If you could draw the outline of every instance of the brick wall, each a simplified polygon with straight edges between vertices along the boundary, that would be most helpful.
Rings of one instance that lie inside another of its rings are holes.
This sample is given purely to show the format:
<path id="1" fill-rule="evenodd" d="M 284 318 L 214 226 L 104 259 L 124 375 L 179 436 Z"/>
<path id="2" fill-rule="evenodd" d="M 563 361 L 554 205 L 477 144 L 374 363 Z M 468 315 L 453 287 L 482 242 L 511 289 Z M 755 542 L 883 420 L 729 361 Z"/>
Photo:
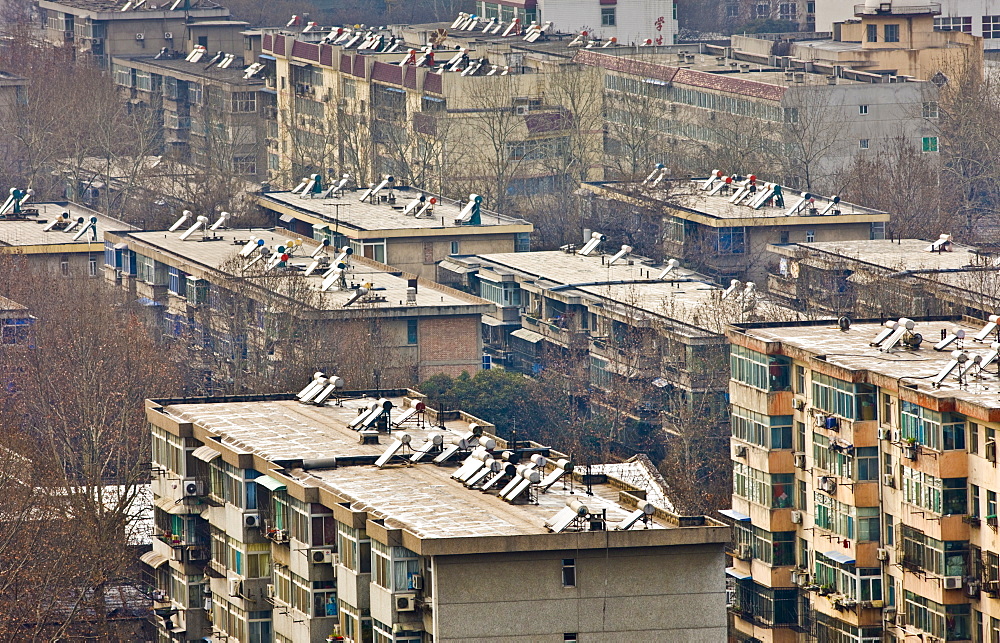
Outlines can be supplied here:
<path id="1" fill-rule="evenodd" d="M 465 371 L 474 374 L 480 369 L 482 356 L 481 319 L 479 315 L 418 318 L 419 374 L 421 380 L 435 374 L 444 374 L 455 377 Z"/>

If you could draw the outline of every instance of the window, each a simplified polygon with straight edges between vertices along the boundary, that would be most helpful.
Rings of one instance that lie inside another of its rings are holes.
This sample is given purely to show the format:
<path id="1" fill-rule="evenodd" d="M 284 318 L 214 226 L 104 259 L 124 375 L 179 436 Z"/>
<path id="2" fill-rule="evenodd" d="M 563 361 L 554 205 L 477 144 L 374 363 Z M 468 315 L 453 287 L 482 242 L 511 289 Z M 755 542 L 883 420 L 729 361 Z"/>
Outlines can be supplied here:
<path id="1" fill-rule="evenodd" d="M 416 345 L 418 342 L 418 320 L 414 319 L 409 319 L 407 322 L 407 343 L 410 345 Z"/>
<path id="2" fill-rule="evenodd" d="M 983 16 L 982 21 L 982 36 L 985 38 L 1000 38 L 1000 15 L 993 15 L 991 16 Z"/>
<path id="3" fill-rule="evenodd" d="M 577 643 L 578 637 L 576 633 L 564 633 L 564 640 L 563 638 L 564 643 Z"/>
<path id="4" fill-rule="evenodd" d="M 981 515 L 980 510 L 980 487 L 977 485 L 970 485 L 969 512 L 971 516 L 979 517 Z"/>
<path id="5" fill-rule="evenodd" d="M 716 252 L 720 254 L 744 254 L 746 250 L 745 227 L 720 227 L 717 232 Z"/>
<path id="6" fill-rule="evenodd" d="M 739 13 L 739 6 L 736 4 L 727 4 L 726 8 L 726 12 L 727 17 L 734 18 L 738 17 Z"/>
<path id="7" fill-rule="evenodd" d="M 901 436 L 905 439 L 912 439 L 920 444 L 936 450 L 965 450 L 965 424 L 961 417 L 948 413 L 939 413 L 919 406 L 911 402 L 901 401 Z"/>
<path id="8" fill-rule="evenodd" d="M 256 155 L 248 155 L 246 156 L 233 156 L 233 170 L 235 174 L 242 175 L 253 175 L 257 173 L 256 160 Z"/>
<path id="9" fill-rule="evenodd" d="M 872 222 L 870 225 L 870 239 L 874 240 L 879 239 L 885 239 L 886 226 L 886 222 Z"/>
<path id="10" fill-rule="evenodd" d="M 737 345 L 732 345 L 730 355 L 731 377 L 735 380 L 765 391 L 785 391 L 790 389 L 790 359 L 784 356 L 768 355 Z"/>
<path id="11" fill-rule="evenodd" d="M 859 115 L 868 115 L 869 111 L 869 106 L 867 105 L 859 105 Z"/>
<path id="12" fill-rule="evenodd" d="M 460 241 L 450 241 L 450 255 L 460 255 Z"/>
<path id="13" fill-rule="evenodd" d="M 934 29 L 938 31 L 959 31 L 967 33 L 972 33 L 972 16 L 965 17 L 938 17 L 934 18 Z"/>
<path id="14" fill-rule="evenodd" d="M 832 414 L 849 419 L 859 419 L 868 420 L 875 419 L 875 396 L 874 387 L 866 384 L 854 384 L 824 374 L 813 372 L 812 377 L 812 402 L 814 406 Z"/>
<path id="15" fill-rule="evenodd" d="M 563 559 L 561 571 L 562 585 L 564 587 L 576 587 L 576 566 L 575 559 L 570 559 Z"/>
<path id="16" fill-rule="evenodd" d="M 979 450 L 979 425 L 974 422 L 969 422 L 969 428 L 968 451 L 971 454 L 978 454 Z"/>
<path id="17" fill-rule="evenodd" d="M 90 277 L 96 277 L 98 274 L 98 263 L 96 258 L 92 256 L 89 259 L 89 268 L 88 273 Z"/>
<path id="18" fill-rule="evenodd" d="M 792 416 L 768 416 L 734 405 L 732 409 L 732 416 L 731 421 L 733 436 L 750 443 L 770 449 L 792 449 Z"/>
<path id="19" fill-rule="evenodd" d="M 734 538 L 736 543 L 751 546 L 754 558 L 768 565 L 782 566 L 795 564 L 795 532 L 771 532 L 744 522 L 738 522 L 734 527 Z"/>
<path id="20" fill-rule="evenodd" d="M 523 232 L 521 233 L 516 233 L 514 251 L 517 252 L 526 252 L 530 251 L 530 233 Z"/>
<path id="21" fill-rule="evenodd" d="M 900 35 L 899 34 L 899 24 L 885 24 L 883 30 L 884 42 L 899 42 Z"/>
<path id="22" fill-rule="evenodd" d="M 928 137 L 922 137 L 922 152 L 934 153 L 938 152 L 938 137 L 934 136 Z"/>
<path id="23" fill-rule="evenodd" d="M 383 263 L 386 261 L 386 244 L 384 239 L 368 240 L 359 240 L 351 239 L 350 244 L 354 252 L 359 255 Z"/>
<path id="24" fill-rule="evenodd" d="M 60 272 L 62 276 L 69 276 L 70 270 L 68 258 L 64 257 L 60 259 Z"/>
<path id="25" fill-rule="evenodd" d="M 256 92 L 233 92 L 231 95 L 232 111 L 239 113 L 249 113 L 257 111 L 256 104 Z"/>
<path id="26" fill-rule="evenodd" d="M 814 242 L 815 240 L 815 231 L 813 230 L 807 230 L 805 235 L 806 237 L 805 241 L 808 243 Z"/>
<path id="27" fill-rule="evenodd" d="M 616 7 L 601 7 L 601 26 L 616 26 Z"/>
<path id="28" fill-rule="evenodd" d="M 866 29 L 867 33 L 866 38 L 867 42 L 877 42 L 877 36 L 878 30 L 877 25 L 873 24 L 869 24 Z"/>
<path id="29" fill-rule="evenodd" d="M 834 533 L 852 540 L 855 536 L 855 507 L 838 501 L 825 493 L 814 491 L 814 522 L 817 527 Z"/>
<path id="30" fill-rule="evenodd" d="M 796 365 L 794 369 L 795 373 L 795 392 L 803 395 L 807 393 L 805 368 L 800 365 Z"/>
<path id="31" fill-rule="evenodd" d="M 768 474 L 737 461 L 734 465 L 733 494 L 769 508 L 791 508 L 793 503 L 793 494 L 794 474 Z"/>
<path id="32" fill-rule="evenodd" d="M 188 99 L 190 103 L 198 105 L 202 104 L 203 98 L 203 89 L 201 84 L 195 83 L 188 83 Z"/>
<path id="33" fill-rule="evenodd" d="M 922 103 L 922 117 L 924 118 L 935 119 L 939 117 L 939 106 L 937 101 L 926 101 Z"/>
<path id="34" fill-rule="evenodd" d="M 945 605 L 935 602 L 909 591 L 904 592 L 905 613 L 910 624 L 919 629 L 940 639 L 949 640 L 967 640 L 971 637 L 970 626 L 970 604 Z"/>
<path id="35" fill-rule="evenodd" d="M 866 150 L 870 148 L 870 140 L 866 138 L 864 139 L 860 139 L 859 142 L 859 149 Z"/>

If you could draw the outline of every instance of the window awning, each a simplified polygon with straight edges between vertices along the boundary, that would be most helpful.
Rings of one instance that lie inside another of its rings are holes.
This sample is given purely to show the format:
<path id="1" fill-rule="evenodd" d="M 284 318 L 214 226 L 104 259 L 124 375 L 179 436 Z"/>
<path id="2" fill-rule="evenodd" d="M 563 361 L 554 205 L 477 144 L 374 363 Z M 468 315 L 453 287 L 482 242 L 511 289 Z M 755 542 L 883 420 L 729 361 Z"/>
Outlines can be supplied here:
<path id="1" fill-rule="evenodd" d="M 445 259 L 439 263 L 439 267 L 455 274 L 469 274 L 477 271 L 477 268 L 471 268 L 453 261 Z"/>
<path id="2" fill-rule="evenodd" d="M 537 343 L 543 340 L 544 336 L 528 329 L 521 328 L 511 333 L 511 336 L 521 339 L 530 343 Z"/>
<path id="3" fill-rule="evenodd" d="M 221 455 L 221 453 L 207 445 L 203 445 L 192 452 L 193 457 L 204 462 L 208 463 Z"/>
<path id="4" fill-rule="evenodd" d="M 739 571 L 734 567 L 726 567 L 726 575 L 730 576 L 739 580 L 743 580 L 752 578 L 751 574 Z"/>
<path id="5" fill-rule="evenodd" d="M 266 475 L 262 475 L 252 480 L 260 486 L 262 486 L 274 492 L 286 489 L 286 484 Z"/>
<path id="6" fill-rule="evenodd" d="M 724 509 L 719 511 L 719 513 L 727 517 L 737 521 L 744 522 L 748 522 L 751 520 L 750 516 L 743 514 L 732 509 Z"/>
<path id="7" fill-rule="evenodd" d="M 291 222 L 295 220 L 296 219 L 292 216 L 287 214 L 283 214 L 278 217 L 279 221 L 286 222 Z"/>
<path id="8" fill-rule="evenodd" d="M 271 61 L 276 61 L 276 57 L 266 54 L 258 54 L 259 58 Z"/>
<path id="9" fill-rule="evenodd" d="M 493 317 L 486 315 L 482 315 L 482 323 L 487 326 L 495 327 L 504 326 L 503 322 Z"/>
<path id="10" fill-rule="evenodd" d="M 177 502 L 170 498 L 165 497 L 154 502 L 155 506 L 170 515 L 180 515 L 184 514 L 195 513 L 195 509 L 199 509 L 198 505 L 189 505 L 183 502 Z"/>
<path id="11" fill-rule="evenodd" d="M 823 552 L 823 555 L 830 559 L 843 564 L 854 565 L 856 561 L 854 556 L 849 555 L 836 551 L 831 551 L 827 552 Z"/>
<path id="12" fill-rule="evenodd" d="M 156 570 L 170 560 L 167 557 L 154 551 L 149 551 L 140 556 L 140 561 Z"/>

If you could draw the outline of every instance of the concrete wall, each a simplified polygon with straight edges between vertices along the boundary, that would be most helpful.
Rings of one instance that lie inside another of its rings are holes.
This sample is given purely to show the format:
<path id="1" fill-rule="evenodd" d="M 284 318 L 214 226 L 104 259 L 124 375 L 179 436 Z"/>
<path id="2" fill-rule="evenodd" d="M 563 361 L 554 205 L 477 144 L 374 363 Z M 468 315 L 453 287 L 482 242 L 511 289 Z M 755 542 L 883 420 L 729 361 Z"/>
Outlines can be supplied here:
<path id="1" fill-rule="evenodd" d="M 624 550 L 596 550 L 440 557 L 434 558 L 434 586 L 435 642 L 442 643 L 489 641 L 561 642 L 565 633 L 577 633 L 580 641 L 669 641 L 673 643 L 717 643 L 726 639 L 726 617 L 723 560 L 718 546 L 681 546 L 677 547 Z M 577 587 L 562 587 L 561 567 L 563 558 L 575 558 Z"/>
<path id="2" fill-rule="evenodd" d="M 539 21 L 543 22 L 552 21 L 554 29 L 559 32 L 576 33 L 584 30 L 605 40 L 614 37 L 622 44 L 638 43 L 648 38 L 659 44 L 673 44 L 678 28 L 677 22 L 673 17 L 673 0 L 631 0 L 613 5 L 603 5 L 593 0 L 540 0 L 538 5 Z M 616 26 L 602 26 L 601 8 L 616 8 Z"/>
<path id="3" fill-rule="evenodd" d="M 452 254 L 452 242 L 459 242 L 458 253 L 463 255 L 505 253 L 514 251 L 514 234 L 461 234 L 467 230 L 471 232 L 481 232 L 483 228 L 471 227 L 466 229 L 458 228 L 456 236 L 440 237 L 390 238 L 386 244 L 386 259 L 385 263 L 428 280 L 436 280 L 436 264 Z"/>

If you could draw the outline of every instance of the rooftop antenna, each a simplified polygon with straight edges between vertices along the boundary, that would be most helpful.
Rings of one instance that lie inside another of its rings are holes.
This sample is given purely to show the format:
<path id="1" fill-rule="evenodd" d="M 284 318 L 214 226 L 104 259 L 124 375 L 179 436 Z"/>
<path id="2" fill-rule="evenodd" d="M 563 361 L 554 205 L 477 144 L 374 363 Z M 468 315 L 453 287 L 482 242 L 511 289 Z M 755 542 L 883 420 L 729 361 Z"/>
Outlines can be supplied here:
<path id="1" fill-rule="evenodd" d="M 174 232 L 186 223 L 193 214 L 190 210 L 184 210 L 180 218 L 176 221 L 168 228 L 168 232 Z"/>
<path id="2" fill-rule="evenodd" d="M 987 322 L 984 326 L 973 338 L 976 342 L 984 342 L 993 332 L 998 330 L 998 325 L 1000 325 L 1000 316 L 996 315 L 990 315 Z"/>
<path id="3" fill-rule="evenodd" d="M 97 235 L 96 226 L 99 219 L 95 216 L 91 216 L 85 226 L 81 228 L 74 237 L 72 241 L 79 241 L 88 231 L 91 232 L 91 241 L 97 241 Z"/>
<path id="4" fill-rule="evenodd" d="M 952 358 L 931 381 L 933 388 L 939 388 L 943 382 L 959 365 L 963 364 L 969 360 L 969 355 L 966 351 L 956 350 L 951 353 Z M 961 385 L 961 377 L 959 382 Z"/>
<path id="5" fill-rule="evenodd" d="M 622 245 L 620 250 L 608 261 L 607 265 L 610 266 L 619 260 L 623 258 L 632 252 L 633 248 L 627 245 Z"/>
<path id="6" fill-rule="evenodd" d="M 658 275 L 657 279 L 662 280 L 666 279 L 672 272 L 680 266 L 680 262 L 676 259 L 670 259 L 667 263 L 666 268 Z"/>
<path id="7" fill-rule="evenodd" d="M 578 254 L 582 256 L 589 256 L 602 242 L 606 241 L 607 237 L 599 232 L 593 232 L 590 238 L 580 250 Z"/>
<path id="8" fill-rule="evenodd" d="M 227 222 L 230 217 L 230 213 L 223 211 L 219 213 L 221 214 L 216 221 L 207 229 L 211 231 L 216 231 L 220 228 Z"/>
<path id="9" fill-rule="evenodd" d="M 360 287 L 355 290 L 355 291 L 349 299 L 344 305 L 345 308 L 355 303 L 368 294 L 371 284 L 367 284 Z"/>
<path id="10" fill-rule="evenodd" d="M 180 235 L 179 239 L 183 241 L 187 240 L 195 231 L 208 225 L 209 218 L 203 215 L 199 215 L 196 219 L 195 223 L 188 228 L 187 230 Z"/>

